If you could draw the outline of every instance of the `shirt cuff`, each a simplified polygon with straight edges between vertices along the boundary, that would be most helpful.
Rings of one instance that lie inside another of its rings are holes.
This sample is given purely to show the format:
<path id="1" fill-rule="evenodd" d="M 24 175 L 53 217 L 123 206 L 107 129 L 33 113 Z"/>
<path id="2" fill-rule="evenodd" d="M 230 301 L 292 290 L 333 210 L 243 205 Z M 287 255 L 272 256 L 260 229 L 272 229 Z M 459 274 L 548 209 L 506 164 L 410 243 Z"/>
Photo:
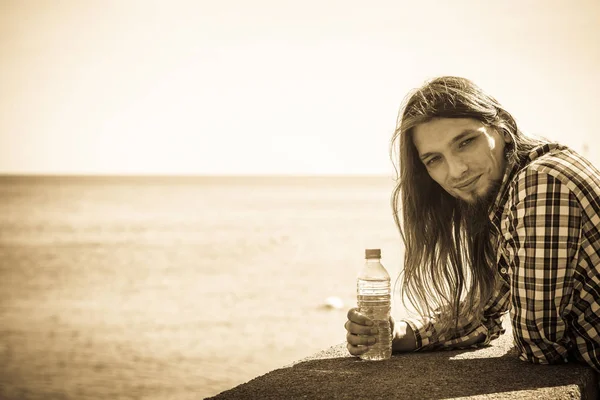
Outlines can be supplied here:
<path id="1" fill-rule="evenodd" d="M 432 323 L 426 317 L 424 320 L 416 319 L 405 319 L 401 320 L 409 325 L 413 332 L 415 336 L 416 342 L 416 346 L 415 351 L 421 350 L 423 348 L 431 344 L 432 340 L 431 339 L 435 333 L 435 329 Z"/>

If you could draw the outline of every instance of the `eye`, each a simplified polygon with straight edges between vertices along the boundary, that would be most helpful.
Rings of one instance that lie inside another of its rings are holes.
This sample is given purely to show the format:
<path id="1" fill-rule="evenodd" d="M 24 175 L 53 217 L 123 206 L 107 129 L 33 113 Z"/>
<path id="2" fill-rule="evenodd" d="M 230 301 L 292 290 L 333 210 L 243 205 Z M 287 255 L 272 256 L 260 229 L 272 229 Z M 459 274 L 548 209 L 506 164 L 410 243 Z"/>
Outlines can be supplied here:
<path id="1" fill-rule="evenodd" d="M 439 161 L 440 157 L 439 156 L 435 156 L 427 160 L 425 164 L 429 167 L 435 164 L 435 163 Z"/>
<path id="2" fill-rule="evenodd" d="M 459 147 L 462 148 L 469 145 L 469 144 L 473 142 L 475 138 L 470 138 L 463 141 L 459 144 Z"/>

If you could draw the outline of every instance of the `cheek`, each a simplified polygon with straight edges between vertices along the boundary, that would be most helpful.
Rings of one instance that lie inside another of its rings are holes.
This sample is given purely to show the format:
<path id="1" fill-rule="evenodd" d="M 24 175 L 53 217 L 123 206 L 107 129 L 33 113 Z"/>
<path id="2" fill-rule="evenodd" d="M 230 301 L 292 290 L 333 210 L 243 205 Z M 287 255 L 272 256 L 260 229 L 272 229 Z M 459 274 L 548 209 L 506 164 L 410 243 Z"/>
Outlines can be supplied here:
<path id="1" fill-rule="evenodd" d="M 445 175 L 441 168 L 437 168 L 433 170 L 428 170 L 428 173 L 431 178 L 432 179 L 437 183 L 444 188 L 446 188 L 445 183 Z"/>
<path id="2" fill-rule="evenodd" d="M 505 153 L 501 152 L 497 154 L 496 154 L 493 160 L 491 160 L 491 175 L 492 179 L 499 179 L 503 177 L 504 171 L 506 160 L 505 162 L 504 154 Z"/>
<path id="3" fill-rule="evenodd" d="M 503 141 L 501 145 L 497 145 L 494 151 L 495 164 L 498 169 L 502 169 L 504 166 L 506 161 L 505 152 L 505 146 Z"/>

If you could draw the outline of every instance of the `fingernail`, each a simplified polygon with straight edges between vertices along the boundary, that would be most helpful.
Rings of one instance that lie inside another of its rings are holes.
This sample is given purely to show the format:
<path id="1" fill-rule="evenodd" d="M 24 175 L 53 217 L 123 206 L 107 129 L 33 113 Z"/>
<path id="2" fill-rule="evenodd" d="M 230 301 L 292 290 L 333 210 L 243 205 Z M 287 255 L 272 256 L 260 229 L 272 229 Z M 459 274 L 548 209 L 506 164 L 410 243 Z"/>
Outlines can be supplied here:
<path id="1" fill-rule="evenodd" d="M 375 344 L 377 340 L 375 339 L 377 338 L 370 338 L 368 341 L 369 345 L 371 345 Z"/>
<path id="2" fill-rule="evenodd" d="M 372 326 L 373 324 L 374 323 L 370 320 L 368 320 L 367 323 L 368 326 Z"/>
<path id="3" fill-rule="evenodd" d="M 371 334 L 375 335 L 378 334 L 378 330 L 377 328 L 373 328 L 372 330 L 371 328 Z"/>

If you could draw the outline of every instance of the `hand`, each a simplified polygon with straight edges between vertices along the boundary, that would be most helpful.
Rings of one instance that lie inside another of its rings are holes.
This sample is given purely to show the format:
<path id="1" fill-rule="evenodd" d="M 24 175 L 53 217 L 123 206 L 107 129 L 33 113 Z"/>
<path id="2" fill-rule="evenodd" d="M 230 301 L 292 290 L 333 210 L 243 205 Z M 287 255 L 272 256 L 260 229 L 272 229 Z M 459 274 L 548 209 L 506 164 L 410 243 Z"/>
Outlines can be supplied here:
<path id="1" fill-rule="evenodd" d="M 347 331 L 347 348 L 350 354 L 354 356 L 358 356 L 369 350 L 370 346 L 376 343 L 378 334 L 377 329 L 369 318 L 359 312 L 357 308 L 353 308 L 348 311 L 348 320 L 344 326 Z M 390 315 L 390 326 L 392 334 L 392 348 L 394 352 L 407 352 L 414 351 L 417 347 L 415 335 L 410 326 L 404 321 L 396 322 Z"/>
<path id="2" fill-rule="evenodd" d="M 348 311 L 348 320 L 344 326 L 347 331 L 347 348 L 351 355 L 358 356 L 369 350 L 369 347 L 376 343 L 378 332 L 377 328 L 369 318 L 363 314 L 360 313 L 357 308 L 353 308 Z"/>

